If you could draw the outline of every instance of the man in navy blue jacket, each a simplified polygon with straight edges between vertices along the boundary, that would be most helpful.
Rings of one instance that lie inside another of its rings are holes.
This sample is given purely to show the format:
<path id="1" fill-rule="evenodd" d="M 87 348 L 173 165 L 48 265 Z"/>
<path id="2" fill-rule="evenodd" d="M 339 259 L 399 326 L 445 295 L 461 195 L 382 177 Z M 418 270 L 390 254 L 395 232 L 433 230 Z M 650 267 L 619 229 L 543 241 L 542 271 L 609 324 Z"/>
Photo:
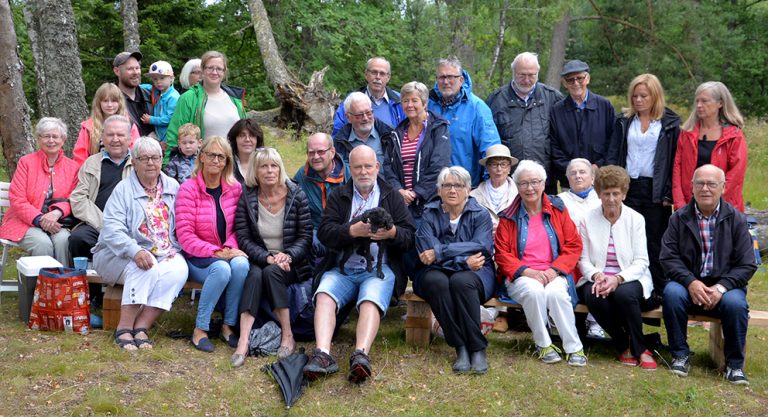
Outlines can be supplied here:
<path id="1" fill-rule="evenodd" d="M 562 187 L 568 187 L 568 182 L 565 174 L 568 163 L 575 158 L 586 158 L 597 167 L 616 163 L 617 146 L 612 146 L 611 140 L 615 117 L 615 111 L 611 103 L 605 98 L 594 93 L 587 88 L 590 81 L 589 66 L 581 60 L 571 60 L 565 64 L 561 73 L 563 86 L 568 90 L 569 95 L 553 106 L 550 118 L 550 141 L 553 170 Z"/>

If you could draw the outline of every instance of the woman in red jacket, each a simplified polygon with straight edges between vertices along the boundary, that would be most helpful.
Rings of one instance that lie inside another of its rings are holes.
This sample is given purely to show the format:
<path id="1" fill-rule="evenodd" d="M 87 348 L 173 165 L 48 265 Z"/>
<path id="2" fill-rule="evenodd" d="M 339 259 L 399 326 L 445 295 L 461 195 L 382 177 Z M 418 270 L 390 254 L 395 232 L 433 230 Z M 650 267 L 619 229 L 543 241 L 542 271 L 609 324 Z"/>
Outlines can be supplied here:
<path id="1" fill-rule="evenodd" d="M 561 360 L 559 349 L 555 347 L 546 328 L 548 317 L 552 318 L 561 337 L 569 366 L 586 366 L 587 360 L 577 332 L 573 307 L 577 299 L 571 276 L 582 251 L 582 242 L 576 227 L 560 197 L 544 195 L 546 172 L 539 163 L 529 160 L 522 160 L 512 175 L 519 192 L 512 205 L 499 214 L 500 219 L 495 238 L 495 259 L 499 274 L 503 279 L 509 296 L 521 304 L 529 327 L 532 331 L 539 358 L 545 363 L 555 363 Z"/>
<path id="2" fill-rule="evenodd" d="M 32 256 L 52 256 L 65 266 L 70 266 L 70 256 L 68 240 L 70 234 L 68 227 L 73 227 L 65 220 L 70 219 L 71 210 L 68 198 L 74 189 L 77 182 L 78 165 L 71 159 L 65 156 L 62 149 L 67 137 L 67 127 L 59 118 L 43 117 L 36 126 L 36 134 L 39 150 L 20 158 L 10 185 L 9 194 L 10 206 L 0 227 L 0 238 L 16 242 Z"/>
<path id="3" fill-rule="evenodd" d="M 702 84 L 697 88 L 694 103 L 694 109 L 682 128 L 678 141 L 676 154 L 672 172 L 673 202 L 676 210 L 683 207 L 692 199 L 692 180 L 695 169 L 706 164 L 712 164 L 722 169 L 726 175 L 726 183 L 723 198 L 739 210 L 744 211 L 742 189 L 747 163 L 747 146 L 743 132 L 744 120 L 726 86 L 722 82 L 710 81 Z"/>
<path id="4" fill-rule="evenodd" d="M 176 231 L 178 240 L 188 261 L 190 280 L 203 283 L 192 343 L 200 351 L 211 352 L 215 349 L 207 336 L 211 314 L 221 295 L 225 293 L 225 307 L 221 338 L 232 347 L 236 347 L 238 339 L 234 332 L 237 322 L 240 297 L 249 268 L 248 257 L 239 249 L 234 232 L 234 216 L 243 189 L 233 176 L 234 162 L 231 147 L 225 137 L 211 136 L 204 141 L 192 177 L 179 188 L 176 201 Z"/>

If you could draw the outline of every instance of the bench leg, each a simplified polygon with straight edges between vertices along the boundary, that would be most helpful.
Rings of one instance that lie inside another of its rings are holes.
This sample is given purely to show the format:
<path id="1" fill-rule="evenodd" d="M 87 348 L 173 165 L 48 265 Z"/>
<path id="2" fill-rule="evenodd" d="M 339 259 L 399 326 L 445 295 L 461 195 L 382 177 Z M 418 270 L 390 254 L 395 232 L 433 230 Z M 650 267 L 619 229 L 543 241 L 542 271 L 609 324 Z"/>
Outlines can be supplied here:
<path id="1" fill-rule="evenodd" d="M 121 308 L 123 285 L 116 285 L 111 287 L 107 287 L 104 295 L 103 304 L 103 330 L 112 330 L 116 329 L 120 319 L 120 312 Z"/>
<path id="2" fill-rule="evenodd" d="M 428 303 L 421 301 L 417 301 L 407 300 L 407 310 L 405 326 L 406 334 L 406 344 L 425 348 L 429 345 L 431 334 L 430 328 L 431 326 L 431 309 Z"/>
<path id="3" fill-rule="evenodd" d="M 709 331 L 709 344 L 710 356 L 716 365 L 718 370 L 722 372 L 725 368 L 724 347 L 724 340 L 722 330 L 721 322 L 712 322 Z"/>

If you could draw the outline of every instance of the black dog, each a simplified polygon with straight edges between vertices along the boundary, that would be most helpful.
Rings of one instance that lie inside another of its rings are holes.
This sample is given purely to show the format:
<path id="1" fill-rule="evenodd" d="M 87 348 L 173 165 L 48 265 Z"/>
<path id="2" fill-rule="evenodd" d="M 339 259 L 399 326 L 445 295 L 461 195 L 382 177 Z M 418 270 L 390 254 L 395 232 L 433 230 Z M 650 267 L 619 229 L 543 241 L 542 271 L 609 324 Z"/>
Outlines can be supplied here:
<path id="1" fill-rule="evenodd" d="M 394 225 L 392 216 L 384 209 L 380 207 L 376 207 L 365 211 L 363 214 L 352 219 L 349 223 L 353 224 L 362 221 L 370 225 L 371 232 L 375 233 L 380 229 L 390 230 Z M 372 268 L 373 258 L 370 249 L 372 240 L 366 237 L 354 238 L 354 243 L 344 249 L 342 258 L 340 264 L 340 273 L 345 274 L 345 264 L 351 256 L 356 247 L 357 253 L 365 258 L 367 262 L 367 271 L 372 273 Z M 376 241 L 379 245 L 377 260 L 377 276 L 382 279 L 384 278 L 382 267 L 382 262 L 386 244 L 385 241 Z"/>

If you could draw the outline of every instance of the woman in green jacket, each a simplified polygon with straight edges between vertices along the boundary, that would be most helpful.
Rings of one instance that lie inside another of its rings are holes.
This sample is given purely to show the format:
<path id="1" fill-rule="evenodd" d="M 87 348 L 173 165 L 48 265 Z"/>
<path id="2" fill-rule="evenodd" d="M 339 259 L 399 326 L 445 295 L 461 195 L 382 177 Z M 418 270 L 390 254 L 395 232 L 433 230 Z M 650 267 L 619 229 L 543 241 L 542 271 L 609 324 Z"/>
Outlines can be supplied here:
<path id="1" fill-rule="evenodd" d="M 167 146 L 164 157 L 163 165 L 167 164 L 172 149 L 177 146 L 178 138 L 178 128 L 185 123 L 193 123 L 200 128 L 203 139 L 210 136 L 219 136 L 226 137 L 228 132 L 235 122 L 246 117 L 243 103 L 245 90 L 241 88 L 229 86 L 223 83 L 227 73 L 227 59 L 222 53 L 215 51 L 208 51 L 201 57 L 201 64 L 203 72 L 202 81 L 198 84 L 191 86 L 189 90 L 180 96 L 166 135 Z"/>

